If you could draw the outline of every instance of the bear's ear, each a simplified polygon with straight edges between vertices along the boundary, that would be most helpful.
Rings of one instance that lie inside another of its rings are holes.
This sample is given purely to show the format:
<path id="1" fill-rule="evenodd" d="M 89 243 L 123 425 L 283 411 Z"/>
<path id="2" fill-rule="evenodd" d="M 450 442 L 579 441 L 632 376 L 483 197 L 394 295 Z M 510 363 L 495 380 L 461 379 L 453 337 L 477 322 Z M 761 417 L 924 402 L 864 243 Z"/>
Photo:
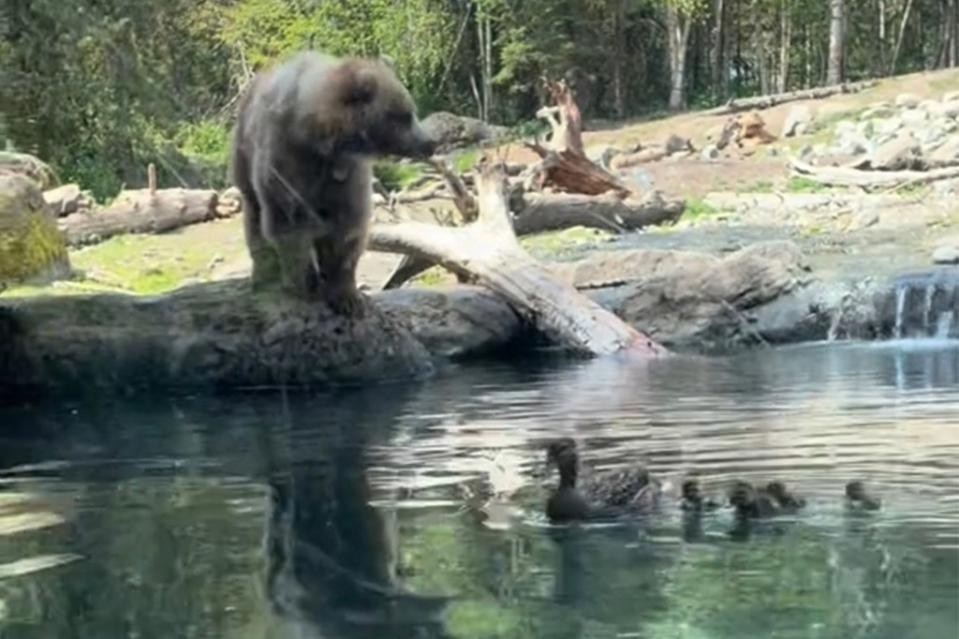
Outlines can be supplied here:
<path id="1" fill-rule="evenodd" d="M 359 69 L 352 72 L 351 74 L 344 93 L 344 102 L 357 105 L 368 104 L 372 102 L 376 94 L 377 80 L 375 73 L 368 69 Z"/>

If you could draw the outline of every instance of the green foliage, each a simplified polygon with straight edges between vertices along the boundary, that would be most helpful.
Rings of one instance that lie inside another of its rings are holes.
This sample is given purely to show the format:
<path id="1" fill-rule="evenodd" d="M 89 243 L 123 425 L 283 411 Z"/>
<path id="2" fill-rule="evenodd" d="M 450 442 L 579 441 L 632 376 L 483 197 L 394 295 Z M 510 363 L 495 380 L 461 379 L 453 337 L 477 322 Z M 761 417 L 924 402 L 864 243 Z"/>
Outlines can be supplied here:
<path id="1" fill-rule="evenodd" d="M 688 199 L 681 219 L 691 221 L 706 219 L 720 214 L 720 210 L 698 198 Z"/>
<path id="2" fill-rule="evenodd" d="M 394 191 L 401 190 L 405 188 L 422 175 L 423 171 L 422 166 L 414 163 L 404 163 L 391 160 L 382 160 L 375 163 L 373 169 L 375 177 L 380 181 L 387 190 Z"/>
<path id="3" fill-rule="evenodd" d="M 457 172 L 461 174 L 470 172 L 475 168 L 481 157 L 481 153 L 479 149 L 466 149 L 453 154 L 451 158 L 451 164 L 453 169 Z"/>

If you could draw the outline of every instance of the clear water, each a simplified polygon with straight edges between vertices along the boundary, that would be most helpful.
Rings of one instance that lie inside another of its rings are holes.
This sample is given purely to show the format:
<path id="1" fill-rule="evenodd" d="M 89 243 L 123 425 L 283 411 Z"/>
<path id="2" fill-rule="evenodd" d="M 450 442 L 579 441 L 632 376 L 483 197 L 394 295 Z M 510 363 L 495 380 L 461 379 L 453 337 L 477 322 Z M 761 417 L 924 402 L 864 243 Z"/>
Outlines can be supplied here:
<path id="1" fill-rule="evenodd" d="M 767 637 L 955 639 L 959 625 L 959 346 L 932 341 L 883 344 L 829 344 L 760 352 L 724 359 L 682 359 L 630 366 L 609 361 L 454 369 L 427 383 L 305 396 L 267 393 L 211 398 L 107 398 L 0 407 L 0 638 L 340 637 L 763 638 Z M 585 459 L 602 469 L 642 460 L 673 487 L 686 472 L 697 472 L 707 490 L 720 494 L 732 478 L 782 478 L 810 500 L 806 513 L 741 530 L 727 512 L 685 521 L 671 502 L 643 523 L 560 529 L 548 527 L 539 512 L 551 478 L 541 476 L 543 439 L 560 433 L 579 437 Z M 881 513 L 852 515 L 842 505 L 843 484 L 852 477 L 872 483 L 884 499 Z M 489 483 L 517 493 L 511 505 L 494 502 L 483 514 L 464 505 L 465 488 Z M 487 459 L 500 450 L 496 471 Z"/>

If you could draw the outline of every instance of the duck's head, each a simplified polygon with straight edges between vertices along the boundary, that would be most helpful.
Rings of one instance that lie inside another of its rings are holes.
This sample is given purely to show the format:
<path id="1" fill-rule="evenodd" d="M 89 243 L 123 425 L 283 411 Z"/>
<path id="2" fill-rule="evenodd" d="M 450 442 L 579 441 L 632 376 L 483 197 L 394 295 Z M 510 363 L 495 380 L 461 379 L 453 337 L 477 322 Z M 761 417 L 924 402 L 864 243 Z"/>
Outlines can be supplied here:
<path id="1" fill-rule="evenodd" d="M 767 484 L 766 491 L 769 495 L 778 501 L 782 501 L 786 499 L 790 496 L 783 482 L 777 481 L 772 481 Z"/>
<path id="2" fill-rule="evenodd" d="M 687 479 L 682 482 L 681 490 L 682 498 L 691 502 L 697 502 L 701 500 L 701 496 L 699 482 L 695 479 Z"/>
<path id="3" fill-rule="evenodd" d="M 567 437 L 551 441 L 547 448 L 547 466 L 555 465 L 559 471 L 562 483 L 571 484 L 575 483 L 577 471 L 578 459 L 575 440 Z"/>
<path id="4" fill-rule="evenodd" d="M 865 487 L 862 481 L 855 480 L 848 483 L 845 488 L 845 492 L 847 497 L 852 500 L 861 500 L 866 497 Z"/>
<path id="5" fill-rule="evenodd" d="M 729 495 L 729 503 L 736 508 L 742 508 L 752 505 L 755 501 L 755 490 L 749 483 L 742 481 L 737 481 L 730 490 Z"/>

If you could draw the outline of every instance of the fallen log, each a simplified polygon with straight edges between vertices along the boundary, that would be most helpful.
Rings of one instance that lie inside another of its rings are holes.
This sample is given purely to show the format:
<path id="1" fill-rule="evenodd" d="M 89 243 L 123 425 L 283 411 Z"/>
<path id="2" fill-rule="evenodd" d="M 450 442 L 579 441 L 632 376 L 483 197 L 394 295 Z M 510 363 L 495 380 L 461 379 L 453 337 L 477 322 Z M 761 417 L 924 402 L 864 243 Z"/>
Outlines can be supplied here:
<path id="1" fill-rule="evenodd" d="M 484 164 L 477 179 L 478 218 L 475 222 L 460 228 L 447 228 L 420 223 L 406 222 L 394 225 L 375 225 L 371 232 L 369 246 L 374 250 L 406 254 L 426 258 L 463 277 L 475 280 L 506 299 L 517 312 L 539 330 L 575 352 L 590 355 L 608 355 L 626 352 L 648 357 L 666 354 L 665 349 L 565 283 L 560 282 L 522 249 L 513 231 L 509 213 L 506 177 L 501 167 Z"/>
<path id="2" fill-rule="evenodd" d="M 853 83 L 847 83 L 781 93 L 745 98 L 735 98 L 730 100 L 724 105 L 703 111 L 701 115 L 725 115 L 743 111 L 770 108 L 782 104 L 795 101 L 821 99 L 844 93 L 856 93 L 876 85 L 876 81 L 870 80 Z"/>
<path id="3" fill-rule="evenodd" d="M 911 170 L 891 171 L 865 170 L 846 167 L 817 167 L 793 158 L 790 163 L 793 175 L 805 178 L 827 186 L 858 187 L 868 190 L 879 189 L 893 189 L 908 185 L 918 185 L 941 180 L 959 177 L 959 167 L 951 167 L 922 171 Z"/>
<path id="4" fill-rule="evenodd" d="M 649 226 L 676 221 L 683 213 L 686 204 L 681 200 L 666 200 L 658 193 L 654 192 L 641 199 L 623 199 L 611 194 L 596 196 L 587 196 L 579 194 L 545 194 L 529 193 L 524 195 L 522 207 L 513 218 L 514 232 L 520 236 L 577 226 L 583 226 L 619 232 L 631 231 Z"/>
<path id="5" fill-rule="evenodd" d="M 72 246 L 96 243 L 120 234 L 139 233 L 160 233 L 187 225 L 211 220 L 217 216 L 217 193 L 212 190 L 163 189 L 151 193 L 150 189 L 123 191 L 112 204 L 105 208 L 88 213 L 75 213 L 59 219 L 58 226 L 67 238 L 67 243 Z"/>

